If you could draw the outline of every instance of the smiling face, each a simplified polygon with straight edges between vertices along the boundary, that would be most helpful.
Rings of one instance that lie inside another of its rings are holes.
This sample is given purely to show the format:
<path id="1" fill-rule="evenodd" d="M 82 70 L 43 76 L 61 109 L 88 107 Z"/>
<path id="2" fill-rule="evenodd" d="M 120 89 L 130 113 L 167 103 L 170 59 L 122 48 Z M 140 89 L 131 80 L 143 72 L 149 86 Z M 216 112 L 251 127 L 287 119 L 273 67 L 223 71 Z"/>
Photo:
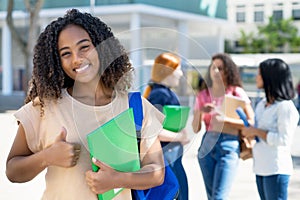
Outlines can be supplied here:
<path id="1" fill-rule="evenodd" d="M 84 29 L 79 26 L 73 25 L 69 25 L 59 34 L 58 43 L 58 49 L 63 69 L 68 76 L 74 80 L 85 83 L 94 80 L 99 81 L 99 76 L 98 74 L 100 66 L 99 61 L 98 54 L 95 47 L 92 42 L 88 34 Z"/>
<path id="2" fill-rule="evenodd" d="M 226 80 L 224 70 L 224 64 L 222 60 L 220 59 L 215 59 L 212 61 L 212 65 L 210 69 L 210 75 L 213 83 L 223 82 L 223 84 L 226 84 Z"/>

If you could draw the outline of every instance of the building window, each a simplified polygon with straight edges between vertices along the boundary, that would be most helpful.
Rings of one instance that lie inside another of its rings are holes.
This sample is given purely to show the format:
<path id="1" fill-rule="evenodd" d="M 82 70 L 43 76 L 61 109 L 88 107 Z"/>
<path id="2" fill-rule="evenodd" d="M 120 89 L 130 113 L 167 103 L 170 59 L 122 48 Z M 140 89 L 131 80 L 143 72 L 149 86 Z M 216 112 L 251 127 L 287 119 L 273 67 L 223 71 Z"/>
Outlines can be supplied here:
<path id="1" fill-rule="evenodd" d="M 255 11 L 254 14 L 254 22 L 263 22 L 264 20 L 264 12 L 262 11 Z"/>
<path id="2" fill-rule="evenodd" d="M 257 8 L 263 8 L 264 6 L 264 4 L 255 4 L 254 7 Z"/>
<path id="3" fill-rule="evenodd" d="M 277 21 L 284 19 L 283 18 L 283 11 L 281 10 L 274 10 L 273 13 L 273 19 Z"/>
<path id="4" fill-rule="evenodd" d="M 236 15 L 236 22 L 245 22 L 245 12 L 237 12 Z"/>
<path id="5" fill-rule="evenodd" d="M 294 9 L 293 11 L 292 9 L 292 14 L 293 20 L 300 20 L 300 9 Z"/>

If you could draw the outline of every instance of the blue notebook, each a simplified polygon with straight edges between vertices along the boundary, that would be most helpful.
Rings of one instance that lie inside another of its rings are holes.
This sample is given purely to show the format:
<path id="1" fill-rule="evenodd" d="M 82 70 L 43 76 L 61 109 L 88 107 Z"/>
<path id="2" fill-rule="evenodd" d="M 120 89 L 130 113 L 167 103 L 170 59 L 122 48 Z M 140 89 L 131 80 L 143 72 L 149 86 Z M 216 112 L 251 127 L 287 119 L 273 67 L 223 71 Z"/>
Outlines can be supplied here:
<path id="1" fill-rule="evenodd" d="M 133 112 L 132 108 L 129 108 L 87 135 L 87 140 L 91 158 L 94 157 L 99 160 L 107 164 L 117 171 L 128 172 L 138 171 L 140 168 L 139 152 L 138 152 L 136 132 L 134 120 Z M 122 188 L 116 188 L 116 189 L 108 191 L 102 194 L 97 195 L 99 200 L 110 200 L 120 193 L 122 190 Z M 98 167 L 92 163 L 92 168 L 94 172 L 98 171 Z"/>

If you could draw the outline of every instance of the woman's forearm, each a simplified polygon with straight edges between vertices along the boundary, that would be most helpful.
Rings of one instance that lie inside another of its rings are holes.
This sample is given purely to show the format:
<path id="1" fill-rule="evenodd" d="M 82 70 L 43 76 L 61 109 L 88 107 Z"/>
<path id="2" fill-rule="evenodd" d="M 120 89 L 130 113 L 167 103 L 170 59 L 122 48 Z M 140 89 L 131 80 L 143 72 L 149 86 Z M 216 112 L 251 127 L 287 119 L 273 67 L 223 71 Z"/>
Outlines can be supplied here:
<path id="1" fill-rule="evenodd" d="M 267 139 L 267 131 L 260 129 L 255 129 L 255 135 L 261 138 L 266 141 Z"/>
<path id="2" fill-rule="evenodd" d="M 119 183 L 118 187 L 129 188 L 135 189 L 142 190 L 157 186 L 162 184 L 164 180 L 164 167 L 161 167 L 155 164 L 151 164 L 144 167 L 139 171 L 134 173 L 123 173 L 118 177 L 120 178 L 118 182 Z"/>
<path id="3" fill-rule="evenodd" d="M 202 121 L 202 114 L 200 110 L 195 110 L 193 116 L 192 126 L 194 133 L 198 133 L 201 129 Z"/>
<path id="4" fill-rule="evenodd" d="M 33 179 L 35 177 L 47 167 L 47 163 L 45 160 L 45 156 L 44 151 L 42 151 L 37 153 L 29 155 L 23 156 L 16 156 L 7 161 L 6 172 L 7 178 L 12 182 L 16 182 L 20 183 L 29 181 Z"/>

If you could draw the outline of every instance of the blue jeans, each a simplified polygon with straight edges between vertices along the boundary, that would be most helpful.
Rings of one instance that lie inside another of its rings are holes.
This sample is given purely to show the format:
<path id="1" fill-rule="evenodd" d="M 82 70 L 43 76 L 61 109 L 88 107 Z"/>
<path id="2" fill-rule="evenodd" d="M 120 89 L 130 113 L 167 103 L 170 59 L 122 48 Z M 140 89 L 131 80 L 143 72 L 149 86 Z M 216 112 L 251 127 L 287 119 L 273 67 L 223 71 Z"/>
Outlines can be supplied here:
<path id="1" fill-rule="evenodd" d="M 256 181 L 257 187 L 261 200 L 287 200 L 288 198 L 288 187 L 290 175 L 284 175 L 278 174 L 280 175 L 262 176 L 256 175 Z"/>
<path id="2" fill-rule="evenodd" d="M 207 132 L 203 137 L 200 147 L 198 151 L 198 159 L 204 181 L 205 186 L 208 200 L 221 200 L 227 199 L 234 179 L 237 172 L 239 161 L 239 145 L 238 136 L 228 134 L 211 132 Z"/>
<path id="3" fill-rule="evenodd" d="M 183 148 L 183 147 L 180 143 L 176 142 L 172 142 L 168 143 L 162 142 L 164 156 L 169 165 L 176 176 L 179 183 L 179 189 L 178 200 L 188 200 L 188 183 L 186 174 L 184 168 L 182 164 Z"/>

